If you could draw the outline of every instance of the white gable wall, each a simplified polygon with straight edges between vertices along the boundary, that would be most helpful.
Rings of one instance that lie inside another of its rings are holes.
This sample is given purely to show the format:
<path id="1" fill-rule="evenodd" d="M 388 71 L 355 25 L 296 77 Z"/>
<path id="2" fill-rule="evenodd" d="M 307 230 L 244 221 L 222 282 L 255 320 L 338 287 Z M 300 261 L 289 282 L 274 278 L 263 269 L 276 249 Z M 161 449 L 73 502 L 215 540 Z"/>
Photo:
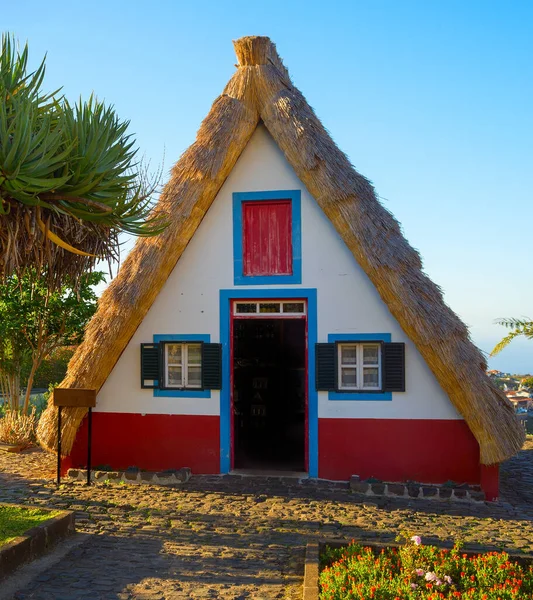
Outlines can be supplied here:
<path id="1" fill-rule="evenodd" d="M 169 414 L 220 415 L 220 395 L 218 391 L 211 391 L 211 398 L 155 398 L 152 391 L 140 389 L 140 343 L 153 341 L 153 334 L 210 334 L 212 342 L 220 342 L 219 289 L 244 289 L 233 284 L 233 222 L 232 193 L 237 192 L 301 189 L 302 245 L 302 285 L 245 286 L 258 288 L 257 297 L 261 297 L 260 288 L 295 288 L 295 298 L 299 287 L 317 288 L 318 324 L 318 342 L 327 342 L 329 333 L 391 333 L 393 342 L 406 342 L 406 393 L 393 393 L 393 401 L 329 401 L 327 392 L 319 392 L 319 418 L 452 419 L 461 418 L 414 346 L 391 314 L 374 287 L 320 208 L 292 169 L 264 126 L 260 126 L 254 134 L 159 295 L 98 395 L 96 411 Z"/>

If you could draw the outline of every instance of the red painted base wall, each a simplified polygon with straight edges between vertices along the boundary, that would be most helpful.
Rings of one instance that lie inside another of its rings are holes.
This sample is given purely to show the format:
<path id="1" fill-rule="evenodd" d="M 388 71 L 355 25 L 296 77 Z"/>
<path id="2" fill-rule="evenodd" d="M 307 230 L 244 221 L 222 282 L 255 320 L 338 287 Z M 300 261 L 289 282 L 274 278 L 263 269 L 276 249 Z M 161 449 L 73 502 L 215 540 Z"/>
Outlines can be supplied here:
<path id="1" fill-rule="evenodd" d="M 352 475 L 358 475 L 362 478 L 374 477 L 386 481 L 398 482 L 410 480 L 428 483 L 441 483 L 452 480 L 458 483 L 480 484 L 479 446 L 465 422 L 460 420 L 410 420 L 388 419 L 319 419 L 319 477 L 334 480 L 347 480 Z"/>
<path id="2" fill-rule="evenodd" d="M 374 477 L 386 481 L 418 481 L 426 483 L 443 483 L 450 480 L 460 483 L 481 484 L 490 501 L 498 497 L 498 465 L 488 467 L 479 465 L 479 446 L 464 420 L 338 419 L 319 419 L 319 478 L 335 480 L 347 480 L 354 474 L 363 478 Z M 134 466 L 148 470 L 162 470 L 190 467 L 195 474 L 214 474 L 220 472 L 220 453 L 219 416 L 163 415 L 146 415 L 126 413 L 97 413 L 93 414 L 93 441 L 92 464 L 94 468 L 104 464 L 119 470 Z M 85 467 L 87 458 L 87 418 L 78 433 L 71 455 L 63 461 L 63 471 L 70 467 Z"/>
<path id="3" fill-rule="evenodd" d="M 220 472 L 219 416 L 166 415 L 154 414 L 111 413 L 95 412 L 93 416 L 93 429 L 92 460 L 93 469 L 104 464 L 116 469 L 125 469 L 131 465 L 147 470 L 163 470 L 190 467 L 195 474 L 211 474 Z M 87 460 L 87 417 L 79 431 L 69 460 L 65 460 L 65 467 L 69 464 L 74 467 L 85 467 Z"/>

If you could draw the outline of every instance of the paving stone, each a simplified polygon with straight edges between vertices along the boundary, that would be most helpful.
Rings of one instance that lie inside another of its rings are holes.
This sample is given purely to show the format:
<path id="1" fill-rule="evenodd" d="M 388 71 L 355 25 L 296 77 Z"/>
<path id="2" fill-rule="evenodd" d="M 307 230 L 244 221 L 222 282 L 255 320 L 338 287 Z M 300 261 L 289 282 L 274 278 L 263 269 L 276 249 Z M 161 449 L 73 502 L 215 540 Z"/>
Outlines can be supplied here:
<path id="1" fill-rule="evenodd" d="M 454 536 L 463 538 L 466 547 L 477 551 L 500 548 L 533 554 L 533 500 L 531 492 L 533 476 L 533 441 L 527 449 L 502 467 L 502 503 L 479 503 L 441 502 L 421 497 L 374 497 L 363 503 L 353 486 L 364 484 L 366 492 L 371 484 L 352 479 L 350 486 L 313 480 L 298 481 L 287 478 L 260 478 L 196 476 L 171 488 L 163 488 L 144 481 L 142 486 L 111 484 L 86 486 L 80 481 L 68 480 L 58 489 L 53 482 L 55 458 L 39 451 L 0 457 L 0 496 L 2 500 L 54 507 L 72 507 L 85 517 L 76 522 L 79 531 L 93 534 L 86 543 L 72 551 L 58 565 L 22 588 L 15 597 L 19 599 L 58 600 L 65 598 L 72 600 L 207 598 L 282 598 L 289 600 L 300 598 L 305 545 L 310 538 L 349 539 L 392 541 L 401 529 L 420 534 L 424 541 L 451 541 Z M 434 486 L 423 486 L 422 496 L 430 496 Z M 467 492 L 473 497 L 483 493 L 471 488 Z M 138 470 L 126 473 L 137 479 Z"/>
<path id="2" fill-rule="evenodd" d="M 481 502 L 485 500 L 485 493 L 482 491 L 471 491 L 470 494 L 471 499 L 477 501 Z"/>

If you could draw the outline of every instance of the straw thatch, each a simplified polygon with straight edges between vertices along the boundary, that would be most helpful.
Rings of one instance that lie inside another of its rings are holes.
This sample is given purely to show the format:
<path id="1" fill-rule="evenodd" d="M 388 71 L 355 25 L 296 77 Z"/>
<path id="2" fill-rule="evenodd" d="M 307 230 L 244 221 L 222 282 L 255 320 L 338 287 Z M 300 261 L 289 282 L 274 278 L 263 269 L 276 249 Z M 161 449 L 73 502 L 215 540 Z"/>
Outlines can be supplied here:
<path id="1" fill-rule="evenodd" d="M 239 64 L 236 72 L 202 124 L 196 140 L 174 167 L 159 203 L 159 209 L 171 214 L 172 224 L 158 237 L 139 240 L 115 279 L 101 298 L 98 311 L 90 323 L 84 341 L 75 353 L 62 386 L 100 389 L 161 289 L 254 131 L 259 121 L 263 122 L 295 171 L 330 220 L 397 320 L 418 349 L 452 402 L 469 426 L 480 445 L 480 459 L 483 464 L 499 463 L 520 451 L 525 436 L 507 400 L 485 374 L 486 364 L 480 351 L 471 342 L 467 328 L 445 304 L 440 290 L 422 271 L 420 256 L 404 239 L 397 221 L 378 201 L 370 181 L 356 172 L 345 155 L 339 150 L 302 95 L 294 86 L 271 41 L 265 37 L 246 37 L 234 42 Z M 63 446 L 68 454 L 85 413 L 83 409 L 65 409 Z M 53 406 L 49 406 L 43 415 L 38 432 L 43 446 L 53 449 L 55 445 L 55 418 Z"/>

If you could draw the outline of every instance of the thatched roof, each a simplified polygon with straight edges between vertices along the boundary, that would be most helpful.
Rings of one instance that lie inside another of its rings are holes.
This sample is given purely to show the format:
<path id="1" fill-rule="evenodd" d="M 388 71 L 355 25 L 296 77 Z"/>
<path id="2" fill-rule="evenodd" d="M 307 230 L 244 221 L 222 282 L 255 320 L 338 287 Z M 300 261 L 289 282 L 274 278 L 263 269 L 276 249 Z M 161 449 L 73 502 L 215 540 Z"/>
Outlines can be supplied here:
<path id="1" fill-rule="evenodd" d="M 466 327 L 444 302 L 441 291 L 423 272 L 420 256 L 403 237 L 398 222 L 379 202 L 370 182 L 357 172 L 335 144 L 301 93 L 294 86 L 272 42 L 267 37 L 245 37 L 234 42 L 239 64 L 235 73 L 201 125 L 196 140 L 176 163 L 156 209 L 166 212 L 171 220 L 170 226 L 159 236 L 139 240 L 113 281 L 101 298 L 97 312 L 88 326 L 84 341 L 75 353 L 62 386 L 100 389 L 156 298 L 260 121 L 264 124 L 301 180 L 330 220 L 405 332 L 414 343 L 458 411 L 464 418 L 479 443 L 481 463 L 497 464 L 517 453 L 523 444 L 524 435 L 506 398 L 487 377 L 485 359 L 471 341 Z M 64 410 L 63 448 L 69 453 L 78 428 L 85 414 L 84 408 Z M 55 448 L 55 416 L 53 407 L 49 405 L 40 422 L 39 437 L 44 447 Z"/>

